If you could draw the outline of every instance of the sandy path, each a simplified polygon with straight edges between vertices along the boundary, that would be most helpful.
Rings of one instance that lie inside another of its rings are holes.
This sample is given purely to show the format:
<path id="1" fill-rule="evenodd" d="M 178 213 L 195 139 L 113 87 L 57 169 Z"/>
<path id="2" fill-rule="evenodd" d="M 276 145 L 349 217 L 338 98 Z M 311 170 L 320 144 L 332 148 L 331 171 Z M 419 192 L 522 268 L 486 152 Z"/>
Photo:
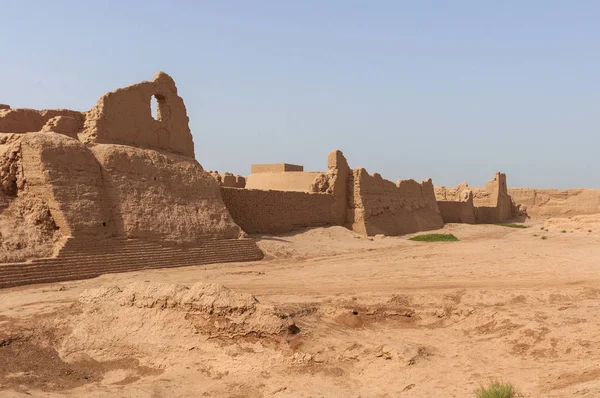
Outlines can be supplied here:
<path id="1" fill-rule="evenodd" d="M 195 359 L 181 358 L 181 366 L 171 366 L 158 375 L 149 375 L 128 384 L 113 374 L 103 380 L 60 393 L 74 395 L 106 396 L 121 391 L 126 396 L 244 396 L 311 397 L 315 396 L 386 397 L 471 396 L 474 388 L 493 377 L 511 381 L 529 397 L 600 396 L 600 320 L 597 302 L 600 297 L 600 224 L 595 218 L 580 220 L 552 220 L 523 229 L 488 226 L 448 225 L 444 229 L 462 239 L 456 243 L 420 243 L 401 238 L 360 238 L 340 228 L 319 229 L 282 237 L 265 237 L 260 246 L 273 258 L 263 262 L 216 265 L 109 275 L 89 280 L 0 291 L 0 315 L 21 319 L 70 307 L 83 290 L 103 284 L 125 285 L 133 281 L 156 281 L 189 285 L 196 282 L 219 283 L 238 291 L 253 293 L 260 301 L 297 314 L 295 320 L 302 331 L 289 347 L 268 348 L 229 347 L 225 351 L 230 354 L 220 365 L 209 360 L 222 352 L 204 345 L 205 354 Z M 27 386 L 23 388 L 34 395 L 49 396 Z M 0 396 L 15 396 L 15 390 L 0 392 Z M 233 369 L 226 375 L 223 366 Z"/>

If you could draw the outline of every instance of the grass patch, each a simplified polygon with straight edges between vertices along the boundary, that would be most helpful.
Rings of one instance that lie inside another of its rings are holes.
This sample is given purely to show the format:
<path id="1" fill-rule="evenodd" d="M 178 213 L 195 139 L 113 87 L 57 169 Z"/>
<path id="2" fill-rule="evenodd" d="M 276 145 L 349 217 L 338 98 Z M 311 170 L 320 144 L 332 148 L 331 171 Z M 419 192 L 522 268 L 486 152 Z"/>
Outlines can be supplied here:
<path id="1" fill-rule="evenodd" d="M 528 228 L 530 227 L 522 224 L 521 224 L 499 223 L 498 222 L 497 226 L 501 226 L 506 227 L 523 229 Z"/>
<path id="2" fill-rule="evenodd" d="M 516 389 L 512 384 L 498 381 L 493 381 L 486 387 L 481 386 L 479 389 L 475 390 L 475 394 L 477 398 L 517 398 L 522 396 Z"/>
<path id="3" fill-rule="evenodd" d="M 452 234 L 426 234 L 422 235 L 418 235 L 408 239 L 414 241 L 427 242 L 451 242 L 458 241 L 458 238 Z"/>
<path id="4" fill-rule="evenodd" d="M 547 236 L 542 236 L 541 238 L 542 240 L 546 240 L 547 238 Z"/>

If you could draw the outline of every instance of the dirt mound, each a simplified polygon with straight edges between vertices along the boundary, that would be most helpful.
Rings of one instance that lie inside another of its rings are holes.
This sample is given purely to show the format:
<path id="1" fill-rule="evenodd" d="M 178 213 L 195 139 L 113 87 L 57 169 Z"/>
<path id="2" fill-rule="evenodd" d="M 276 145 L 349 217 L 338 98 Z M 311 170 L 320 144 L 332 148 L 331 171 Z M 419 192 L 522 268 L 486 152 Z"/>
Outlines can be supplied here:
<path id="1" fill-rule="evenodd" d="M 52 331 L 28 328 L 22 329 L 12 324 L 12 330 L 0 330 L 0 391 L 6 389 L 12 389 L 16 392 L 22 392 L 24 396 L 32 395 L 30 389 L 46 391 L 52 391 L 69 390 L 90 383 L 96 383 L 109 378 L 115 379 L 115 374 L 123 376 L 117 382 L 129 383 L 138 380 L 141 376 L 160 374 L 160 371 L 138 366 L 137 360 L 124 359 L 116 361 L 100 362 L 90 359 L 69 363 L 62 360 L 54 348 L 52 343 L 54 338 Z"/>
<path id="2" fill-rule="evenodd" d="M 234 292 L 220 285 L 198 283 L 188 288 L 182 285 L 155 283 L 135 283 L 122 288 L 111 286 L 85 291 L 76 305 L 76 314 L 64 320 L 63 326 L 67 331 L 58 350 L 65 359 L 77 360 L 88 356 L 98 360 L 114 360 L 134 357 L 156 366 L 172 363 L 203 341 L 210 339 L 224 340 L 245 337 L 260 338 L 282 336 L 298 330 L 289 316 L 278 312 L 272 307 L 260 304 L 256 298 L 250 294 Z"/>
<path id="3" fill-rule="evenodd" d="M 381 235 L 370 237 L 364 236 L 340 226 L 313 228 L 281 235 L 254 235 L 261 250 L 267 258 L 286 259 L 305 259 L 318 257 L 331 256 L 371 250 L 399 245 L 403 243 L 403 239 L 396 237 L 385 237 Z"/>
<path id="4" fill-rule="evenodd" d="M 587 232 L 600 231 L 600 215 L 582 215 L 570 217 L 553 217 L 545 220 L 543 225 L 546 229 L 560 231 L 580 231 Z"/>

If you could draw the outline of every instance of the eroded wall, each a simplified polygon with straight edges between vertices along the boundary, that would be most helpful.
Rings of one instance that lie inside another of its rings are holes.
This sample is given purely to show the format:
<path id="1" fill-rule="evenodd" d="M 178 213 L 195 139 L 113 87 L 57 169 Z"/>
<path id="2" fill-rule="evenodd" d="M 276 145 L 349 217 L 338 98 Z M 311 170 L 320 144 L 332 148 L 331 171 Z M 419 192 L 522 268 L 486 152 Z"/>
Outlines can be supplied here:
<path id="1" fill-rule="evenodd" d="M 225 203 L 236 222 L 248 233 L 262 233 L 269 234 L 286 232 L 301 228 L 328 225 L 341 225 L 365 235 L 398 235 L 440 228 L 444 225 L 438 207 L 432 182 L 428 180 L 418 184 L 415 180 L 403 180 L 395 183 L 385 180 L 378 174 L 371 176 L 363 169 L 351 170 L 342 152 L 336 149 L 328 154 L 328 170 L 324 172 L 309 173 L 299 172 L 263 172 L 250 175 L 244 190 L 221 189 Z M 250 189 L 257 186 L 264 189 Z"/>
<path id="2" fill-rule="evenodd" d="M 178 95 L 177 88 L 172 78 L 163 72 L 158 72 L 151 81 L 147 81 L 132 85 L 103 95 L 92 109 L 88 112 L 81 138 L 85 143 L 102 143 L 121 144 L 164 151 L 194 157 L 194 147 L 188 123 L 189 121 L 183 99 Z M 156 98 L 158 105 L 156 120 L 152 114 L 151 103 L 152 97 Z"/>
<path id="3" fill-rule="evenodd" d="M 71 110 L 63 109 L 42 110 L 26 109 L 21 108 L 15 109 L 6 108 L 0 110 L 0 133 L 12 133 L 19 134 L 31 132 L 40 132 L 46 124 L 52 119 L 58 117 L 67 118 L 71 120 L 75 130 L 80 130 L 83 126 L 85 118 L 85 113 Z M 49 126 L 48 131 L 53 130 Z"/>
<path id="4" fill-rule="evenodd" d="M 435 193 L 441 214 L 445 223 L 472 223 L 487 224 L 504 222 L 523 214 L 523 211 L 516 206 L 508 192 L 506 177 L 505 173 L 496 173 L 493 179 L 487 182 L 485 187 L 481 188 L 471 188 L 465 183 L 461 183 L 457 188 L 435 187 Z"/>
<path id="5" fill-rule="evenodd" d="M 59 231 L 62 236 L 84 241 L 116 236 L 191 245 L 207 240 L 238 239 L 244 234 L 232 219 L 223 202 L 217 181 L 209 175 L 193 157 L 193 144 L 185 108 L 172 79 L 164 73 L 157 73 L 151 82 L 144 82 L 105 94 L 92 110 L 85 113 L 66 110 L 49 110 L 11 109 L 7 106 L 0 107 L 0 217 L 20 213 L 37 223 L 45 223 Z M 158 99 L 158 113 L 155 120 L 151 115 L 150 100 L 153 95 Z M 224 184 L 239 184 L 244 182 L 227 173 L 223 176 Z M 41 218 L 45 213 L 49 222 Z"/>
<path id="6" fill-rule="evenodd" d="M 288 232 L 302 228 L 332 225 L 345 225 L 347 214 L 347 187 L 350 170 L 342 152 L 334 149 L 328 156 L 328 172 L 308 173 L 289 172 L 273 173 L 279 175 L 294 175 L 303 174 L 310 177 L 304 180 L 307 184 L 304 192 L 287 190 L 266 189 L 250 189 L 251 183 L 249 178 L 245 189 L 231 189 L 223 186 L 221 190 L 224 202 L 236 223 L 247 233 L 275 234 Z M 272 174 L 267 172 L 261 174 Z"/>
<path id="7" fill-rule="evenodd" d="M 101 166 L 103 178 L 112 212 L 117 220 L 117 232 L 130 238 L 139 238 L 170 241 L 180 244 L 194 244 L 206 239 L 234 239 L 240 237 L 241 231 L 232 219 L 223 203 L 218 186 L 212 177 L 204 171 L 195 159 L 127 146 L 109 145 L 100 144 L 90 148 Z"/>
<path id="8" fill-rule="evenodd" d="M 89 150 L 79 141 L 60 134 L 32 133 L 23 135 L 21 143 L 23 162 L 23 172 L 29 196 L 42 198 L 47 202 L 56 223 L 64 235 L 75 237 L 94 237 L 101 238 L 115 235 L 115 223 L 108 204 L 100 164 Z"/>
<path id="9" fill-rule="evenodd" d="M 566 216 L 596 214 L 600 214 L 600 189 L 570 189 L 566 190 L 546 189 L 514 188 L 510 188 L 508 191 L 515 203 L 526 206 L 528 215 L 534 217 L 545 217 Z"/>
<path id="10" fill-rule="evenodd" d="M 351 193 L 348 224 L 352 230 L 369 236 L 381 234 L 386 235 L 400 235 L 415 232 L 443 228 L 443 221 L 437 205 L 433 185 L 430 179 L 419 183 L 413 180 L 403 180 L 396 183 L 383 179 L 379 174 L 369 175 L 364 168 L 354 169 L 352 179 L 353 192 Z"/>
<path id="11" fill-rule="evenodd" d="M 473 196 L 472 191 L 466 190 L 461 192 L 461 196 L 456 197 L 457 200 L 437 200 L 438 207 L 444 223 L 462 223 L 475 224 L 477 221 L 475 208 L 473 202 Z"/>
<path id="12" fill-rule="evenodd" d="M 221 187 L 223 200 L 233 219 L 246 233 L 255 234 L 273 234 L 284 233 L 307 227 L 335 225 L 331 210 L 334 204 L 334 196 L 324 193 L 312 193 L 269 190 L 240 189 Z"/>
<path id="13" fill-rule="evenodd" d="M 249 175 L 246 180 L 246 188 L 251 189 L 288 191 L 309 192 L 315 179 L 323 174 L 322 172 L 261 172 Z"/>

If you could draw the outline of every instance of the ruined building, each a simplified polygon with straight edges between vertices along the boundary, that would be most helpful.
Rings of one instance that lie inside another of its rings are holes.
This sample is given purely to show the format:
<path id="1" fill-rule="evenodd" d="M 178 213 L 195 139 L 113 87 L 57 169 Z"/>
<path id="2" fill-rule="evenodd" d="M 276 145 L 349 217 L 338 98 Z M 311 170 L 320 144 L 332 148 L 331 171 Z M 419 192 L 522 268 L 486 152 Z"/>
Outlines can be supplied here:
<path id="1" fill-rule="evenodd" d="M 40 257 L 53 257 L 22 264 L 0 265 L 0 287 L 20 284 L 92 277 L 103 273 L 144 268 L 261 259 L 262 254 L 253 240 L 245 238 L 243 232 L 230 216 L 222 200 L 218 185 L 194 158 L 194 149 L 185 106 L 171 77 L 164 73 L 157 73 L 153 79 L 105 94 L 90 111 L 13 109 L 4 105 L 0 111 L 0 250 L 1 262 L 20 261 Z M 156 119 L 151 116 L 151 99 L 157 98 L 158 108 Z"/>
<path id="2" fill-rule="evenodd" d="M 443 223 L 436 201 L 433 184 L 430 179 L 419 184 L 413 180 L 401 180 L 396 183 L 386 180 L 376 173 L 370 176 L 364 168 L 351 169 L 341 151 L 335 150 L 330 153 L 328 159 L 328 170 L 324 172 L 304 172 L 302 166 L 284 164 L 252 165 L 252 174 L 247 177 L 245 189 L 236 189 L 225 186 L 221 187 L 224 202 L 235 222 L 247 232 L 268 234 L 289 232 L 299 228 L 332 225 L 344 226 L 356 232 L 366 235 L 396 235 L 441 228 Z"/>
<path id="3" fill-rule="evenodd" d="M 449 189 L 445 187 L 436 187 L 435 192 L 439 209 L 445 223 L 493 224 L 500 223 L 519 216 L 525 214 L 525 208 L 521 206 L 516 205 L 509 194 L 506 181 L 506 175 L 502 173 L 496 173 L 494 179 L 487 182 L 485 188 L 471 188 L 465 183 L 461 183 L 456 189 Z"/>
<path id="4" fill-rule="evenodd" d="M 286 164 L 254 165 L 248 178 L 228 173 L 206 172 L 194 157 L 194 148 L 185 106 L 171 77 L 159 71 L 153 79 L 105 94 L 90 111 L 14 109 L 0 104 L 0 287 L 94 277 L 104 273 L 222 262 L 258 260 L 263 256 L 253 240 L 245 234 L 277 234 L 315 226 L 343 226 L 365 235 L 398 235 L 441 228 L 444 222 L 498 222 L 510 217 L 515 211 L 506 189 L 506 177 L 500 173 L 484 190 L 471 190 L 465 185 L 453 190 L 439 189 L 435 192 L 431 179 L 419 183 L 413 180 L 388 181 L 376 173 L 370 174 L 363 168 L 351 169 L 342 153 L 336 150 L 329 153 L 326 172 L 305 172 L 302 166 Z M 152 117 L 151 100 L 154 96 L 158 105 L 156 116 Z"/>

